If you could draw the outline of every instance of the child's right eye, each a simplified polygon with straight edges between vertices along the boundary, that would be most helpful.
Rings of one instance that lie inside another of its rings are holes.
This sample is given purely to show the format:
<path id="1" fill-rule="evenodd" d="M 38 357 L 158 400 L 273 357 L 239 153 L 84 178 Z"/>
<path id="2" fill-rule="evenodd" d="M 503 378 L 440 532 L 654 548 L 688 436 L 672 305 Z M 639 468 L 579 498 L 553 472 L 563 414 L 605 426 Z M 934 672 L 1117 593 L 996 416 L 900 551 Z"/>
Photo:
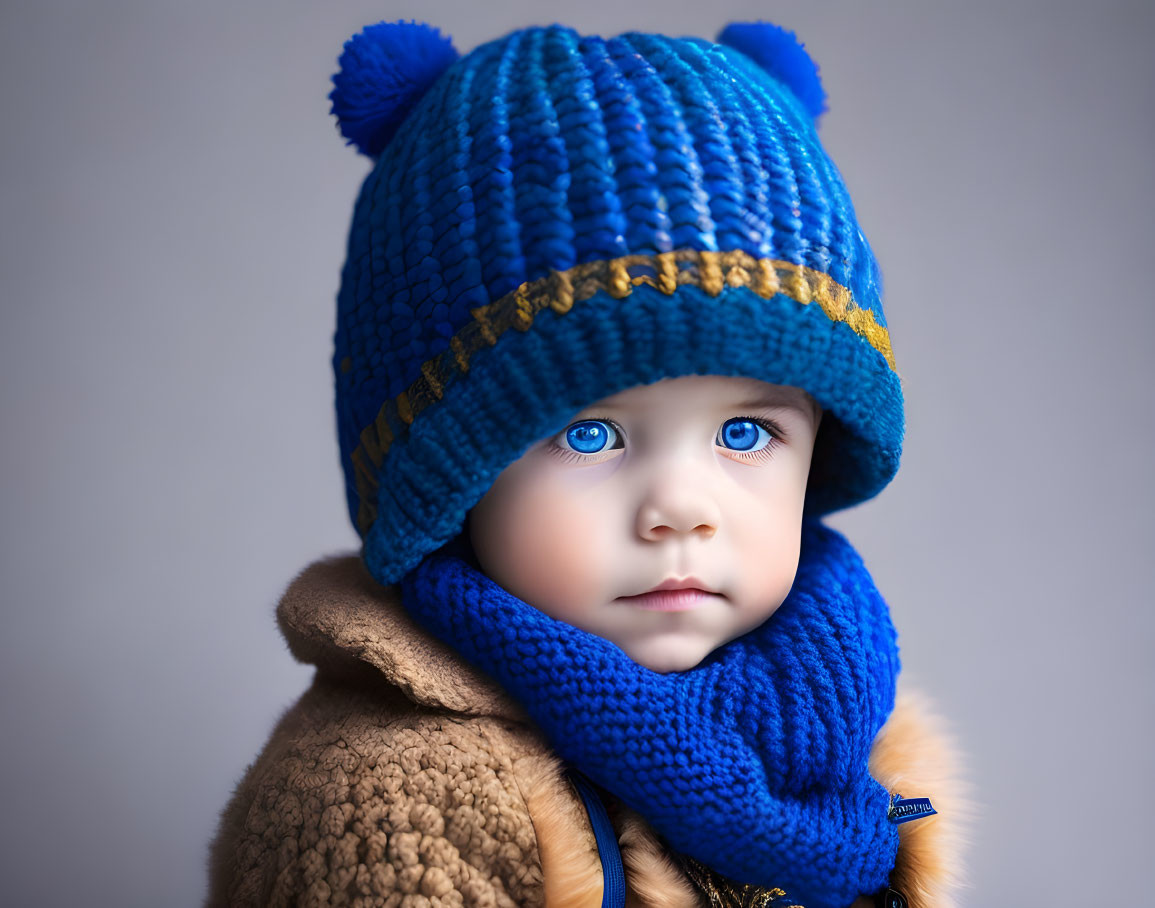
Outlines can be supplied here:
<path id="1" fill-rule="evenodd" d="M 611 423 L 601 420 L 584 420 L 570 425 L 560 436 L 560 446 L 580 454 L 594 454 L 613 449 L 623 447 L 620 436 Z"/>

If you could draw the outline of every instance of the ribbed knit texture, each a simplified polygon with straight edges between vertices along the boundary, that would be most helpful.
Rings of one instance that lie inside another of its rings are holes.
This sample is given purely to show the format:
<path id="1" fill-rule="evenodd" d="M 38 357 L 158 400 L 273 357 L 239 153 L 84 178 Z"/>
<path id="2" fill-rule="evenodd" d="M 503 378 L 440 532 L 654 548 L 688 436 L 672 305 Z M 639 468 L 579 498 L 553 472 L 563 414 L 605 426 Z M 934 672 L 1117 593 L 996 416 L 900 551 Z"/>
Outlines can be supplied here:
<path id="1" fill-rule="evenodd" d="M 842 908 L 885 885 L 897 853 L 897 832 L 887 819 L 889 795 L 866 771 L 871 744 L 893 708 L 898 659 L 895 634 L 886 606 L 856 552 L 842 536 L 814 521 L 804 524 L 800 565 L 792 591 L 778 611 L 758 629 L 724 646 L 693 670 L 662 675 L 635 664 L 614 644 L 552 618 L 504 591 L 461 559 L 442 554 L 429 557 L 402 581 L 403 602 L 417 621 L 503 685 L 540 726 L 560 755 L 643 815 L 675 849 L 740 882 L 779 887 L 807 908 Z"/>
<path id="2" fill-rule="evenodd" d="M 658 313 L 635 292 L 544 314 L 467 357 L 452 346 L 479 309 L 507 297 L 526 283 L 588 263 L 676 251 L 735 252 L 803 267 L 837 282 L 843 305 L 884 329 L 878 270 L 839 173 L 820 145 L 810 111 L 794 94 L 809 82 L 782 72 L 804 70 L 809 59 L 799 47 L 777 76 L 768 71 L 785 44 L 768 43 L 757 61 L 738 50 L 700 39 L 633 33 L 605 39 L 558 26 L 523 29 L 481 46 L 454 62 L 412 48 L 440 48 L 435 38 L 410 35 L 410 27 L 373 30 L 380 47 L 346 47 L 333 101 L 348 135 L 368 135 L 362 146 L 377 158 L 355 206 L 339 297 L 334 359 L 339 437 L 350 511 L 366 541 L 376 579 L 388 584 L 461 530 L 461 520 L 505 466 L 579 407 L 640 382 L 693 373 L 732 374 L 802 386 L 827 410 L 815 457 L 823 465 L 807 488 L 812 512 L 820 513 L 870 498 L 897 470 L 903 423 L 900 382 L 884 356 L 845 322 L 836 323 L 785 293 L 747 300 L 745 287 L 705 294 L 688 285 L 660 298 Z M 402 399 L 441 355 L 461 361 L 450 378 L 434 382 L 430 406 L 412 417 L 406 400 L 385 415 L 384 404 Z M 373 77 L 393 105 L 382 116 L 387 143 L 360 120 L 372 104 Z M 424 93 L 411 92 L 391 54 L 412 56 L 417 85 L 445 67 Z M 700 343 L 719 332 L 740 337 L 747 351 L 735 359 L 726 345 Z M 563 374 L 570 413 L 562 413 L 545 390 Z M 455 461 L 441 465 L 420 452 L 430 438 Z M 479 431 L 444 434 L 446 423 L 485 419 Z M 478 387 L 496 373 L 515 373 L 521 384 Z M 549 401 L 525 419 L 524 395 Z M 742 32 L 744 48 L 758 46 L 758 27 Z M 494 403 L 477 417 L 466 397 Z M 441 409 L 454 413 L 436 430 L 430 424 Z M 829 374 L 821 386 L 808 384 L 820 368 Z M 633 368 L 634 356 L 649 360 L 649 369 Z"/>

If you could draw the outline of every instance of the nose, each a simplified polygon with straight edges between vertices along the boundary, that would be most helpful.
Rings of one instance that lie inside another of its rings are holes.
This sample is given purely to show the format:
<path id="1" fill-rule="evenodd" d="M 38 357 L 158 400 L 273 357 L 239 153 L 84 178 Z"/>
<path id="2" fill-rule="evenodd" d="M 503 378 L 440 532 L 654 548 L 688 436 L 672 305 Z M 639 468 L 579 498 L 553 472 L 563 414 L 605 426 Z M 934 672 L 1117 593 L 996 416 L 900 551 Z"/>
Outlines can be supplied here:
<path id="1" fill-rule="evenodd" d="M 636 517 L 636 530 L 639 537 L 647 541 L 658 541 L 679 536 L 694 536 L 706 539 L 713 537 L 718 529 L 721 514 L 717 502 L 711 494 L 704 476 L 695 476 L 692 470 L 667 471 L 650 477 L 638 506 Z"/>

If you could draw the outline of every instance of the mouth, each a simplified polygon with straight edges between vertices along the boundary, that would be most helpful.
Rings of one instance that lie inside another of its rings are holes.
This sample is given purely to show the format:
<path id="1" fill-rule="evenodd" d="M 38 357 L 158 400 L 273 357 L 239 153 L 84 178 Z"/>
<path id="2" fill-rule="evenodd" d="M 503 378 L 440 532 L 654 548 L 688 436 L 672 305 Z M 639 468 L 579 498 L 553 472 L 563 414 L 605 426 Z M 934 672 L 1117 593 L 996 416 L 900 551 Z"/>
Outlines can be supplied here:
<path id="1" fill-rule="evenodd" d="M 617 601 L 623 604 L 647 610 L 673 612 L 691 610 L 711 600 L 720 598 L 720 594 L 713 590 L 696 577 L 678 579 L 671 579 L 664 581 L 649 591 L 637 595 L 618 597 Z"/>

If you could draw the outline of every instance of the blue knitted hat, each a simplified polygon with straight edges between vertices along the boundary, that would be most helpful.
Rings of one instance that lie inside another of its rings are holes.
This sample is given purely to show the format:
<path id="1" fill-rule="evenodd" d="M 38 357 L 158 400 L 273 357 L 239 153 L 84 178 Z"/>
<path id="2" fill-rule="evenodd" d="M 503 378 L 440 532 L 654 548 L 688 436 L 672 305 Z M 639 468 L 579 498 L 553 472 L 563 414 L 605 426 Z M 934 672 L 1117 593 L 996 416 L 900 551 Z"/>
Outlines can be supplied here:
<path id="1" fill-rule="evenodd" d="M 466 514 L 505 467 L 591 402 L 633 386 L 691 373 L 742 376 L 804 388 L 825 408 L 807 491 L 807 512 L 818 515 L 868 499 L 886 485 L 898 467 L 903 431 L 902 396 L 881 304 L 879 272 L 841 178 L 818 141 L 814 122 L 826 103 L 816 68 L 792 34 L 769 24 L 730 25 L 718 41 L 634 33 L 607 39 L 556 26 L 521 29 L 459 57 L 449 40 L 427 25 L 384 22 L 365 29 L 346 44 L 331 97 L 344 136 L 375 161 L 356 202 L 339 296 L 334 360 L 339 437 L 350 513 L 364 540 L 364 560 L 380 583 L 391 583 L 462 530 Z"/>

